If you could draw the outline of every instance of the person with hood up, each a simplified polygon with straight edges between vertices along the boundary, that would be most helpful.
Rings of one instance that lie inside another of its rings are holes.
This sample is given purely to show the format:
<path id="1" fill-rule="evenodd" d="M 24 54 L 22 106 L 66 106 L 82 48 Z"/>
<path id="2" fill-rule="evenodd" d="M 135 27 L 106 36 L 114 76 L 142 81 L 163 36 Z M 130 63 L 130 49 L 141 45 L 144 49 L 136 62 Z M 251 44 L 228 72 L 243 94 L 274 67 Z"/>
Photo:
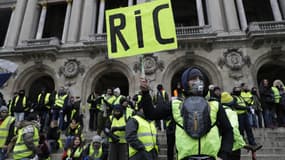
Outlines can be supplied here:
<path id="1" fill-rule="evenodd" d="M 119 104 L 113 106 L 113 114 L 109 117 L 109 121 L 106 122 L 106 126 L 105 130 L 104 130 L 107 136 L 109 137 L 110 147 L 109 155 L 108 156 L 109 160 L 127 160 L 128 158 L 128 147 L 126 141 L 126 137 L 125 139 L 126 134 L 125 130 L 126 124 L 126 120 L 125 118 L 123 109 L 121 105 Z"/>
<path id="2" fill-rule="evenodd" d="M 107 156 L 108 152 L 106 146 L 103 142 L 103 139 L 98 135 L 96 135 L 92 137 L 92 141 L 91 143 L 86 145 L 84 153 L 84 160 L 107 160 Z"/>
<path id="3" fill-rule="evenodd" d="M 14 140 L 16 140 L 15 145 L 13 151 L 13 159 L 15 160 L 32 159 L 38 157 L 38 154 L 42 153 L 39 147 L 39 140 L 40 136 L 39 132 L 40 126 L 40 120 L 38 115 L 34 113 L 30 113 L 26 119 L 26 120 L 21 121 L 17 126 L 17 136 L 15 136 Z"/>
<path id="4" fill-rule="evenodd" d="M 140 86 L 142 93 L 142 98 L 141 105 L 143 108 L 144 114 L 147 119 L 157 120 L 172 116 L 176 123 L 175 141 L 177 152 L 177 159 L 180 160 L 199 159 L 203 158 L 209 160 L 229 160 L 231 159 L 230 155 L 232 151 L 233 141 L 233 130 L 223 107 L 218 102 L 214 101 L 207 102 L 203 96 L 204 86 L 204 76 L 198 67 L 191 67 L 184 71 L 181 78 L 183 88 L 186 99 L 183 101 L 179 100 L 175 100 L 170 103 L 161 104 L 155 108 L 152 103 L 149 91 L 149 87 L 148 83 L 145 79 L 141 79 Z M 199 127 L 197 125 L 197 121 L 193 121 L 184 114 L 189 112 L 193 118 L 198 112 L 191 112 L 199 109 L 203 107 L 206 114 L 202 116 L 207 121 L 207 125 Z M 188 104 L 196 104 L 195 108 L 190 105 Z M 191 130 L 191 124 L 193 124 L 193 130 Z M 208 130 L 202 130 L 205 126 Z M 198 100 L 199 103 L 194 103 Z M 201 134 L 198 132 L 201 131 Z"/>

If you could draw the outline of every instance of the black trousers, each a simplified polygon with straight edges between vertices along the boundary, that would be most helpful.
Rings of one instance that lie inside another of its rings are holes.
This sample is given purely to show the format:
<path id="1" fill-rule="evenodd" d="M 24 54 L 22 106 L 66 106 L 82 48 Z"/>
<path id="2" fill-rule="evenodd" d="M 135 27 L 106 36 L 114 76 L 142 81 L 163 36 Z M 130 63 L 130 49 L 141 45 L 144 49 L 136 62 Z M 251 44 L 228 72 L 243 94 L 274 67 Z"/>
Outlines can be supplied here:
<path id="1" fill-rule="evenodd" d="M 168 130 L 166 134 L 167 138 L 167 160 L 174 160 L 174 154 L 175 138 L 175 132 L 171 133 L 168 133 Z"/>

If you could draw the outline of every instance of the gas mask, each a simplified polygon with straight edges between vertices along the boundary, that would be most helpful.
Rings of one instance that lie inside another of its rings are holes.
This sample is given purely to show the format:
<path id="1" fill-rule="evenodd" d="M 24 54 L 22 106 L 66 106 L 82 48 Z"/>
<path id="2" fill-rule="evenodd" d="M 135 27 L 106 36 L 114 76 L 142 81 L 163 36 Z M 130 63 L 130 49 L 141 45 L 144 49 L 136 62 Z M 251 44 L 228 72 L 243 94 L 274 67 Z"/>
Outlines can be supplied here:
<path id="1" fill-rule="evenodd" d="M 201 96 L 203 95 L 204 86 L 204 82 L 202 80 L 198 79 L 197 80 L 193 82 L 191 86 L 188 88 L 190 88 L 189 91 L 192 95 Z"/>

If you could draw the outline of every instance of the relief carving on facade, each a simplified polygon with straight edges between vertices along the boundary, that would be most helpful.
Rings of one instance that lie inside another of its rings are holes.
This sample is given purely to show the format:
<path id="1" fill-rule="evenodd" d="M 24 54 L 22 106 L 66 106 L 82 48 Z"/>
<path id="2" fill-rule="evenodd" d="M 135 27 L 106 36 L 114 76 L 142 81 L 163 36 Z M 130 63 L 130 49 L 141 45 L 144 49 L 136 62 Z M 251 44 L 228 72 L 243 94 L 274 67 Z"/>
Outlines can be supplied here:
<path id="1" fill-rule="evenodd" d="M 158 69 L 162 71 L 164 69 L 164 65 L 163 61 L 159 61 L 158 58 L 158 57 L 151 55 L 143 55 L 145 56 L 141 57 L 139 62 L 135 62 L 134 67 L 133 65 L 133 70 L 136 72 L 141 71 L 142 62 L 143 60 L 144 66 L 144 70 L 146 75 L 151 75 L 155 73 Z"/>
<path id="2" fill-rule="evenodd" d="M 85 70 L 83 65 L 81 65 L 79 61 L 75 59 L 68 59 L 64 64 L 64 66 L 61 66 L 59 69 L 59 75 L 62 75 L 63 74 L 65 78 L 72 78 L 76 77 L 79 73 L 83 74 Z"/>
<path id="3" fill-rule="evenodd" d="M 228 49 L 225 53 L 224 51 L 223 57 L 218 60 L 218 64 L 222 69 L 224 65 L 225 65 L 232 70 L 235 71 L 241 70 L 244 65 L 247 65 L 249 67 L 251 64 L 250 57 L 248 56 L 244 56 L 242 52 L 237 49 Z"/>
<path id="4" fill-rule="evenodd" d="M 229 77 L 230 77 L 236 80 L 239 80 L 244 77 L 242 70 L 243 66 L 247 65 L 248 67 L 251 65 L 251 61 L 249 56 L 244 56 L 242 52 L 238 49 L 232 48 L 234 49 L 228 49 L 225 53 L 224 51 L 223 57 L 218 60 L 218 64 L 222 69 L 224 65 L 230 69 L 229 73 Z"/>

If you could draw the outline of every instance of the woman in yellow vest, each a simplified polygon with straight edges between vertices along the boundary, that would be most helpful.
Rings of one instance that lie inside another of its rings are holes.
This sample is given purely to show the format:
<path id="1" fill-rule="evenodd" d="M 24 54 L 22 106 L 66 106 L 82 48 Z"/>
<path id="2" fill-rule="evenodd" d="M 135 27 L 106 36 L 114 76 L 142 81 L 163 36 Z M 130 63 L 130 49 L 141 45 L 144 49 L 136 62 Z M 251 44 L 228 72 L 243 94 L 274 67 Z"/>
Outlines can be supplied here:
<path id="1" fill-rule="evenodd" d="M 75 136 L 75 138 L 74 138 L 72 143 L 71 144 L 63 154 L 62 160 L 82 160 L 83 158 L 83 153 L 84 149 L 82 140 L 80 136 Z"/>
<path id="2" fill-rule="evenodd" d="M 162 119 L 172 115 L 176 123 L 176 130 L 175 134 L 176 142 L 175 141 L 177 152 L 178 160 L 186 160 L 195 158 L 199 157 L 206 158 L 209 160 L 230 160 L 229 154 L 230 155 L 232 151 L 233 141 L 233 130 L 225 112 L 224 108 L 215 101 L 207 103 L 210 109 L 207 114 L 208 118 L 208 122 L 210 121 L 211 128 L 204 133 L 201 137 L 197 138 L 190 136 L 184 127 L 184 121 L 187 120 L 187 124 L 192 120 L 182 117 L 180 108 L 183 102 L 179 100 L 175 100 L 168 104 L 168 103 L 160 105 L 155 108 L 152 103 L 150 94 L 149 93 L 149 87 L 148 83 L 145 79 L 141 79 L 140 86 L 142 93 L 142 98 L 141 105 L 145 114 L 148 119 L 154 119 L 152 120 Z M 204 77 L 199 68 L 193 67 L 184 71 L 181 78 L 182 84 L 185 93 L 186 101 L 190 96 L 203 97 L 204 85 L 203 81 Z M 199 129 L 194 127 L 193 129 L 195 130 Z M 192 123 L 196 124 L 196 120 Z"/>

